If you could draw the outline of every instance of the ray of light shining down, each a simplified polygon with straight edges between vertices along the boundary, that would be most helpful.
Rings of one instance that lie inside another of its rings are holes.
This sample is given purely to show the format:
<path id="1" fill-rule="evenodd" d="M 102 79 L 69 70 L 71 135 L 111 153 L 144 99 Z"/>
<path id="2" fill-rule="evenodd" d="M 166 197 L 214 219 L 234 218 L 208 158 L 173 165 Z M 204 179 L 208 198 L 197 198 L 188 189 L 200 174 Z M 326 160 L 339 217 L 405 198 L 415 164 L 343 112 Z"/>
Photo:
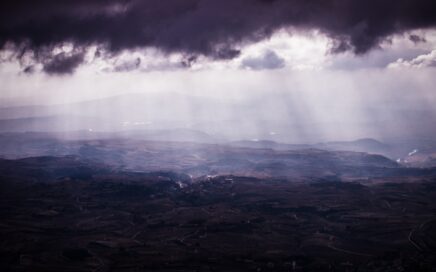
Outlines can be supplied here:
<path id="1" fill-rule="evenodd" d="M 55 77 L 39 72 L 24 74 L 17 63 L 9 62 L 2 66 L 3 82 L 3 99 L 14 104 L 68 104 L 117 96 L 133 93 L 151 97 L 146 99 L 142 110 L 140 105 L 134 110 L 129 105 L 129 100 L 111 106 L 111 110 L 117 118 L 100 129 L 119 129 L 113 122 L 161 123 L 160 129 L 168 125 L 195 128 L 236 138 L 259 138 L 271 131 L 284 131 L 277 136 L 281 141 L 293 142 L 392 136 L 407 128 L 413 120 L 412 108 L 418 107 L 432 115 L 434 111 L 433 103 L 435 96 L 430 87 L 434 80 L 431 75 L 433 68 L 421 67 L 420 72 L 394 67 L 398 59 L 386 58 L 383 66 L 375 67 L 371 66 L 348 70 L 334 68 L 336 60 L 342 63 L 347 55 L 329 55 L 331 39 L 317 32 L 300 33 L 281 29 L 270 38 L 244 47 L 240 56 L 231 60 L 213 61 L 203 57 L 198 58 L 190 67 L 185 68 L 180 64 L 185 58 L 181 55 L 173 54 L 167 55 L 153 49 L 130 51 L 106 59 L 95 57 L 95 48 L 90 48 L 84 64 L 78 68 L 74 75 Z M 388 56 L 391 50 L 411 51 L 414 45 L 405 41 L 406 37 L 395 37 L 394 41 L 383 49 Z M 87 109 L 86 114 L 106 120 L 108 111 L 102 103 L 102 108 Z M 401 114 L 411 115 L 403 122 L 391 122 Z M 77 108 L 73 106 L 65 115 L 78 116 Z M 64 46 L 53 50 L 69 52 L 70 46 Z M 359 59 L 354 56 L 348 56 L 348 64 Z M 434 34 L 430 32 L 427 39 L 433 41 Z M 379 126 L 373 122 L 381 122 Z M 235 126 L 244 128 L 239 130 Z"/>

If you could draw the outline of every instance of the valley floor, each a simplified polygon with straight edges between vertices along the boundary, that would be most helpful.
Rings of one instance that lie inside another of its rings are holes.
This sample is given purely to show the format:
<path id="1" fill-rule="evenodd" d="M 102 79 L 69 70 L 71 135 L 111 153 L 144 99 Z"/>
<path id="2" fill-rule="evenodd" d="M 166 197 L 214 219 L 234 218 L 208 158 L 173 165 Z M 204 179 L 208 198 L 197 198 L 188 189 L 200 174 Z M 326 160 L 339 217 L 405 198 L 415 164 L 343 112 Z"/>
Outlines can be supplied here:
<path id="1" fill-rule="evenodd" d="M 183 177 L 170 173 L 134 173 L 97 170 L 88 175 L 54 178 L 47 174 L 36 174 L 9 160 L 9 172 L 3 169 L 0 179 L 0 271 L 436 271 L 436 177 L 393 177 L 366 179 L 350 181 L 261 179 L 232 176 L 203 177 L 191 182 L 183 181 Z"/>

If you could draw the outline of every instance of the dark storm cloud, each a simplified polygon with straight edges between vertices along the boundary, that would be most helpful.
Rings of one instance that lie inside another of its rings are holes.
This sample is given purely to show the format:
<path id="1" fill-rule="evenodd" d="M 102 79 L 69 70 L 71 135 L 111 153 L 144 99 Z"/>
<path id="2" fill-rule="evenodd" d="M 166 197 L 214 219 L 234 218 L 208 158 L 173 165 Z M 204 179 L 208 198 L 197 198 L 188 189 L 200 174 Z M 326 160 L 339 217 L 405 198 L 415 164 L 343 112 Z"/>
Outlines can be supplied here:
<path id="1" fill-rule="evenodd" d="M 69 74 L 73 73 L 78 66 L 83 62 L 84 56 L 83 52 L 79 52 L 71 55 L 64 53 L 59 53 L 55 55 L 49 59 L 44 61 L 43 68 L 44 71 L 49 74 Z"/>
<path id="2" fill-rule="evenodd" d="M 436 0 L 369 0 L 365 1 L 345 0 L 62 0 L 5 0 L 0 5 L 0 47 L 11 42 L 26 50 L 37 51 L 43 48 L 49 48 L 63 42 L 71 42 L 79 47 L 85 47 L 91 44 L 97 44 L 115 54 L 121 50 L 154 46 L 166 52 L 179 52 L 190 55 L 202 54 L 215 59 L 231 59 L 239 54 L 238 45 L 263 39 L 279 28 L 289 26 L 299 29 L 318 29 L 334 39 L 332 52 L 351 50 L 359 55 L 375 47 L 389 35 L 417 28 L 433 27 L 436 23 Z M 71 57 L 60 62 L 73 68 L 79 58 Z"/>
<path id="3" fill-rule="evenodd" d="M 415 34 L 411 34 L 413 35 L 409 35 L 409 39 L 416 44 L 418 43 L 425 42 L 426 42 L 426 39 L 425 38 Z"/>

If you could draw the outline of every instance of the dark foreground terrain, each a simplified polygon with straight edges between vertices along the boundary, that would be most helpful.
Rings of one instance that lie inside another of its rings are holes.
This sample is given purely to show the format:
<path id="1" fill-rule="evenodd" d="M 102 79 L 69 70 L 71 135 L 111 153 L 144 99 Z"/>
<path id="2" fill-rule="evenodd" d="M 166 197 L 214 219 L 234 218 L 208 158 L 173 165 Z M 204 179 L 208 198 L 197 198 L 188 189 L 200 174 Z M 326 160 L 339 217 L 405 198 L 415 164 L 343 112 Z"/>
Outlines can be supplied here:
<path id="1" fill-rule="evenodd" d="M 389 176 L 376 175 L 359 178 L 357 171 L 350 179 L 350 166 L 344 166 L 345 175 L 290 178 L 251 178 L 226 175 L 193 177 L 172 172 L 131 172 L 114 167 L 82 160 L 77 157 L 44 157 L 0 161 L 0 271 L 436 271 L 436 177 L 432 171 L 415 169 L 397 170 L 398 166 L 381 161 Z"/>

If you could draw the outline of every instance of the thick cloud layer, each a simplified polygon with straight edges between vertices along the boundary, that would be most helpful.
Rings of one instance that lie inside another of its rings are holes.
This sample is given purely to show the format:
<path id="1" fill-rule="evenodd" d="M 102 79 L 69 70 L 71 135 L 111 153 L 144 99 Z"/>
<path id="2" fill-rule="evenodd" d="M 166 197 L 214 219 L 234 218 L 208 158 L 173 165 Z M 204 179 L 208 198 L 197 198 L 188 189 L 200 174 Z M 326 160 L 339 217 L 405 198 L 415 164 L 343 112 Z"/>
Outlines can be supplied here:
<path id="1" fill-rule="evenodd" d="M 238 55 L 241 44 L 258 41 L 267 37 L 276 30 L 285 27 L 294 27 L 298 29 L 318 29 L 334 39 L 333 52 L 350 50 L 358 54 L 364 53 L 373 48 L 390 35 L 413 29 L 432 27 L 436 25 L 436 0 L 369 0 L 365 1 L 343 0 L 167 0 L 35 0 L 5 0 L 0 5 L 0 48 L 12 42 L 23 53 L 29 51 L 38 53 L 42 50 L 45 54 L 39 53 L 39 60 L 46 58 L 50 48 L 65 42 L 72 42 L 78 51 L 92 44 L 102 46 L 109 52 L 116 53 L 124 49 L 133 49 L 151 46 L 158 48 L 165 52 L 178 52 L 191 56 L 201 54 L 214 59 L 229 59 Z M 53 73 L 72 72 L 82 58 L 80 54 L 72 56 L 49 56 L 55 63 L 45 65 L 45 71 Z"/>

